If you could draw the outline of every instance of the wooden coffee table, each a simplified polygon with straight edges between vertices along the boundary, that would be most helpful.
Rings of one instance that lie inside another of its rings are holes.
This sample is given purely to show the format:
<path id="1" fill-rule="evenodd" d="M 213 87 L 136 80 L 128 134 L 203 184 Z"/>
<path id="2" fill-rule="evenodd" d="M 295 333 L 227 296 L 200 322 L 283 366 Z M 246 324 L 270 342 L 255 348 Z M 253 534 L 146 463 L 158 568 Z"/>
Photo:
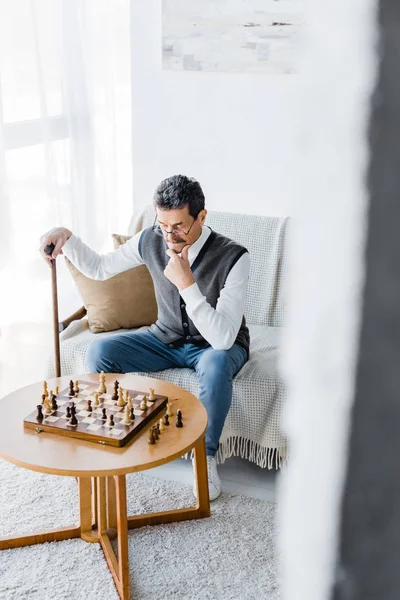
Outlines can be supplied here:
<path id="1" fill-rule="evenodd" d="M 148 443 L 147 427 L 131 442 L 121 448 L 107 446 L 44 432 L 37 434 L 34 430 L 24 429 L 23 420 L 41 400 L 42 382 L 36 383 L 13 392 L 0 401 L 0 456 L 12 463 L 31 470 L 56 475 L 78 477 L 80 524 L 14 537 L 0 537 L 0 550 L 80 537 L 86 541 L 100 543 L 121 599 L 128 600 L 130 595 L 128 544 L 128 530 L 143 526 L 206 517 L 210 516 L 205 439 L 207 416 L 205 408 L 195 396 L 175 385 L 152 378 L 130 375 L 106 374 L 106 383 L 110 388 L 117 377 L 123 387 L 146 391 L 151 387 L 155 389 L 155 393 L 168 396 L 171 402 L 173 413 L 177 408 L 182 409 L 184 428 L 175 428 L 175 415 L 171 419 L 171 425 L 154 446 Z M 179 457 L 194 448 L 195 475 L 197 484 L 197 504 L 192 507 L 134 516 L 127 516 L 126 474 L 144 470 L 164 464 Z M 81 379 L 98 382 L 98 375 L 84 374 L 54 378 L 48 381 L 50 389 L 68 385 L 70 379 Z M 110 540 L 118 536 L 118 559 L 114 552 Z"/>

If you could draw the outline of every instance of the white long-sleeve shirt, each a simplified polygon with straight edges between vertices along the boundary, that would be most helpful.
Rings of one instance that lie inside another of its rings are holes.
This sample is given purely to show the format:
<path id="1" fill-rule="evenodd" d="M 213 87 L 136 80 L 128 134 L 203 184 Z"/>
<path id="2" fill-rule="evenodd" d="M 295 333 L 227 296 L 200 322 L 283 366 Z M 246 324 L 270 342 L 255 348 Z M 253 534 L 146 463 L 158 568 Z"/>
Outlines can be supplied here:
<path id="1" fill-rule="evenodd" d="M 246 251 L 232 268 L 222 289 L 215 309 L 209 304 L 196 283 L 181 291 L 180 294 L 186 304 L 186 312 L 204 339 L 216 350 L 227 350 L 234 344 L 242 321 L 247 283 L 250 269 L 250 257 Z M 116 250 L 103 255 L 96 252 L 90 248 L 78 237 L 72 234 L 63 247 L 63 253 L 85 276 L 97 280 L 105 280 L 134 267 L 144 264 L 139 252 L 139 242 L 142 230 Z M 190 246 L 188 254 L 189 264 L 192 265 L 198 254 L 211 232 L 210 228 L 203 226 L 201 236 Z"/>

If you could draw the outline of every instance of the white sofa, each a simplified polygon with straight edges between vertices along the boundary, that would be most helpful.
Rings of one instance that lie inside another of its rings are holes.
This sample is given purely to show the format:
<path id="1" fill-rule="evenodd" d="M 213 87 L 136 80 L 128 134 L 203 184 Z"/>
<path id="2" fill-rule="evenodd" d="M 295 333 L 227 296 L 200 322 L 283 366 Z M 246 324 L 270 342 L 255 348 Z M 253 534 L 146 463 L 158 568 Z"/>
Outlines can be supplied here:
<path id="1" fill-rule="evenodd" d="M 232 405 L 226 420 L 217 456 L 218 462 L 223 462 L 231 456 L 239 456 L 254 462 L 262 467 L 278 468 L 286 456 L 286 441 L 281 431 L 280 422 L 286 393 L 284 384 L 279 375 L 277 366 L 279 351 L 279 334 L 283 324 L 284 308 L 282 288 L 284 268 L 284 239 L 287 219 L 218 212 L 208 212 L 207 225 L 219 232 L 237 241 L 248 249 L 251 257 L 251 269 L 245 305 L 245 314 L 251 337 L 250 359 L 234 379 Z M 98 336 L 114 335 L 116 331 L 94 334 L 88 329 L 87 317 L 72 321 L 66 319 L 67 327 L 60 333 L 61 351 L 61 373 L 65 375 L 88 372 L 85 358 L 88 345 Z M 194 370 L 185 368 L 153 372 L 151 376 L 172 382 L 198 395 L 198 384 Z M 155 209 L 151 206 L 138 216 L 132 218 L 128 231 L 131 235 L 143 228 L 153 225 Z M 55 376 L 54 361 L 52 355 L 49 359 L 47 378 Z M 84 311 L 75 315 L 80 317 Z M 118 330 L 122 333 L 130 330 Z"/>

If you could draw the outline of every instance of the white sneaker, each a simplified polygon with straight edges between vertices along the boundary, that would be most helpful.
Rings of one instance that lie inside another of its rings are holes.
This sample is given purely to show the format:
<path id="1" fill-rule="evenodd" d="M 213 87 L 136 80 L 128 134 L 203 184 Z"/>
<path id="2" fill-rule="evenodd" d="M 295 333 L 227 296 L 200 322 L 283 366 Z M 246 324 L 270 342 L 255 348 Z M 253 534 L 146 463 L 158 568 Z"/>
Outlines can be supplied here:
<path id="1" fill-rule="evenodd" d="M 210 501 L 217 499 L 221 493 L 221 482 L 218 474 L 217 467 L 216 458 L 213 456 L 207 456 L 208 481 L 209 493 L 209 497 Z M 193 489 L 194 496 L 197 498 L 196 482 L 194 482 Z M 192 459 L 192 463 L 194 467 L 194 459 Z"/>

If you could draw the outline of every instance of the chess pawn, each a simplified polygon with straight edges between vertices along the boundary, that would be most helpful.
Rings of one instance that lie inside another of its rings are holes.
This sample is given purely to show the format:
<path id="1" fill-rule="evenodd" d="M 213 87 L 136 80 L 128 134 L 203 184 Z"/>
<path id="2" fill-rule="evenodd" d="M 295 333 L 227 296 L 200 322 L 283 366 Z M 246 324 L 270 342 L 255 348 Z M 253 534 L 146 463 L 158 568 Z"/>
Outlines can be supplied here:
<path id="1" fill-rule="evenodd" d="M 59 386 L 56 386 L 55 389 L 55 394 L 58 395 L 59 393 Z"/>
<path id="2" fill-rule="evenodd" d="M 132 422 L 135 420 L 135 417 L 133 405 L 130 409 L 129 407 L 130 413 L 130 418 Z"/>
<path id="3" fill-rule="evenodd" d="M 95 393 L 94 405 L 97 406 L 99 405 L 99 394 L 97 393 Z"/>
<path id="4" fill-rule="evenodd" d="M 71 380 L 70 379 L 69 386 L 69 391 L 68 395 L 71 397 L 75 396 L 74 386 L 74 382 Z"/>
<path id="5" fill-rule="evenodd" d="M 40 403 L 38 406 L 37 404 L 37 415 L 36 419 L 39 421 L 43 421 L 44 415 L 43 417 L 42 406 Z"/>
<path id="6" fill-rule="evenodd" d="M 153 445 L 155 444 L 155 440 L 154 431 L 152 427 L 149 429 L 149 433 L 148 442 L 149 444 Z"/>
<path id="7" fill-rule="evenodd" d="M 75 394 L 78 394 L 80 390 L 79 389 L 79 385 L 78 381 L 75 381 L 75 385 L 74 390 Z"/>
<path id="8" fill-rule="evenodd" d="M 110 414 L 109 420 L 108 422 L 108 426 L 112 427 L 116 424 L 114 422 L 114 418 L 113 414 Z"/>
<path id="9" fill-rule="evenodd" d="M 169 426 L 170 425 L 169 421 L 169 417 L 167 413 L 164 416 L 164 424 L 165 426 Z"/>
<path id="10" fill-rule="evenodd" d="M 183 427 L 182 418 L 182 414 L 180 410 L 177 410 L 177 416 L 176 427 L 181 428 Z"/>
<path id="11" fill-rule="evenodd" d="M 118 401 L 116 405 L 120 407 L 121 407 L 125 406 L 125 402 L 123 398 L 123 390 L 120 386 L 119 391 L 119 396 Z"/>
<path id="12" fill-rule="evenodd" d="M 150 388 L 150 392 L 148 400 L 151 402 L 154 402 L 156 399 L 154 392 L 154 389 L 152 388 Z"/>
<path id="13" fill-rule="evenodd" d="M 157 426 L 153 426 L 152 428 L 154 432 L 154 437 L 156 441 L 159 439 L 159 435 L 158 431 Z"/>
<path id="14" fill-rule="evenodd" d="M 147 402 L 146 395 L 144 395 L 140 404 L 140 409 L 142 410 L 146 410 L 147 408 Z"/>
<path id="15" fill-rule="evenodd" d="M 78 421 L 76 417 L 76 411 L 74 406 L 72 406 L 70 410 L 71 414 L 71 418 L 70 419 L 68 425 L 75 427 L 77 426 L 78 422 Z"/>
<path id="16" fill-rule="evenodd" d="M 125 416 L 122 422 L 122 423 L 126 425 L 130 425 L 131 423 L 130 414 L 130 410 L 128 406 L 126 406 L 125 411 Z"/>
<path id="17" fill-rule="evenodd" d="M 165 431 L 166 428 L 163 421 L 163 418 L 160 418 L 159 421 L 159 431 L 161 432 Z"/>
<path id="18" fill-rule="evenodd" d="M 172 407 L 170 403 L 167 403 L 166 410 L 166 414 L 167 412 L 168 417 L 171 417 L 173 413 L 172 412 Z"/>

